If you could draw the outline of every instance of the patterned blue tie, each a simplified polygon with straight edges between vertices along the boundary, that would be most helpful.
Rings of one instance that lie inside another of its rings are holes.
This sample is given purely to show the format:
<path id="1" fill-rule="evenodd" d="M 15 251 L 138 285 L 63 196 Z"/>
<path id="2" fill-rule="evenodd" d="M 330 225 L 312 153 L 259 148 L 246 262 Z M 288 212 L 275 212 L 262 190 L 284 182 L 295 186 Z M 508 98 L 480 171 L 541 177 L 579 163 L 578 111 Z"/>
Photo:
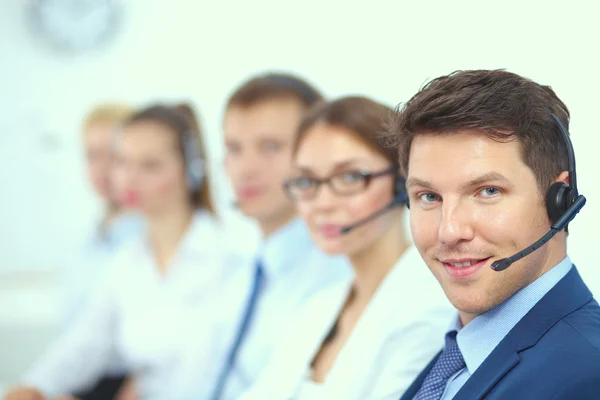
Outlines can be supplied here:
<path id="1" fill-rule="evenodd" d="M 439 400 L 443 393 L 447 382 L 449 378 L 459 371 L 463 369 L 466 365 L 457 343 L 456 339 L 457 331 L 447 333 L 445 340 L 445 347 L 440 356 L 423 382 L 421 387 L 415 396 L 413 400 Z"/>
<path id="2" fill-rule="evenodd" d="M 211 398 L 214 400 L 219 400 L 223 395 L 228 378 L 235 364 L 240 349 L 243 344 L 246 335 L 252 322 L 258 299 L 264 284 L 264 269 L 260 260 L 255 265 L 254 283 L 246 308 L 243 319 L 238 332 L 235 338 L 234 343 L 225 361 L 225 364 L 222 370 L 216 387 Z"/>

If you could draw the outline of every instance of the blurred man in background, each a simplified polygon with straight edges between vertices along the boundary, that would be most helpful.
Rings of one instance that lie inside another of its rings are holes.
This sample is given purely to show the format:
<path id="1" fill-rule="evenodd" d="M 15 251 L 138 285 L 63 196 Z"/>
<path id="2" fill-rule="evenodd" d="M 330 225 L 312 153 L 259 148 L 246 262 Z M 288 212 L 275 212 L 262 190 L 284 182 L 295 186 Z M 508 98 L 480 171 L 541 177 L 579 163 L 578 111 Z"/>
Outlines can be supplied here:
<path id="1" fill-rule="evenodd" d="M 231 344 L 230 352 L 225 360 L 212 399 L 235 399 L 251 385 L 262 372 L 272 354 L 275 343 L 297 308 L 320 288 L 349 277 L 349 268 L 345 259 L 326 256 L 314 244 L 304 223 L 296 215 L 295 206 L 284 190 L 283 183 L 292 173 L 292 149 L 298 127 L 306 111 L 322 99 L 321 94 L 307 82 L 292 75 L 271 73 L 251 78 L 234 91 L 227 102 L 223 125 L 226 154 L 226 169 L 236 196 L 236 204 L 240 212 L 258 222 L 263 238 L 251 273 L 246 305 L 240 318 L 239 328 Z"/>

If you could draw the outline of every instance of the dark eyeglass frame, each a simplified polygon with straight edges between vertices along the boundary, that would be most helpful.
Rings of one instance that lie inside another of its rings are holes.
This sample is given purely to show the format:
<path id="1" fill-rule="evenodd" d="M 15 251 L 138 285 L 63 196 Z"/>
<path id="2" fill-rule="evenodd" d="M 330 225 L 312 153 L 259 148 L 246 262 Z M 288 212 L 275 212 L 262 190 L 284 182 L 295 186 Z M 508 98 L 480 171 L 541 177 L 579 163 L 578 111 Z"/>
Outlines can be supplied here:
<path id="1" fill-rule="evenodd" d="M 327 184 L 334 194 L 342 196 L 350 196 L 361 192 L 368 188 L 372 180 L 381 177 L 398 173 L 398 167 L 391 166 L 384 170 L 373 172 L 366 170 L 353 170 L 336 173 L 324 178 L 318 178 L 303 176 L 289 179 L 282 183 L 287 194 L 292 200 L 296 201 L 300 200 L 305 201 L 313 200 L 318 194 L 322 184 Z M 349 173 L 358 173 L 362 178 L 362 186 L 358 189 L 347 192 L 339 191 L 332 182 L 336 178 Z M 311 189 L 312 193 L 307 197 L 301 197 L 294 194 L 293 189 L 294 182 L 300 179 L 310 179 L 315 186 Z"/>

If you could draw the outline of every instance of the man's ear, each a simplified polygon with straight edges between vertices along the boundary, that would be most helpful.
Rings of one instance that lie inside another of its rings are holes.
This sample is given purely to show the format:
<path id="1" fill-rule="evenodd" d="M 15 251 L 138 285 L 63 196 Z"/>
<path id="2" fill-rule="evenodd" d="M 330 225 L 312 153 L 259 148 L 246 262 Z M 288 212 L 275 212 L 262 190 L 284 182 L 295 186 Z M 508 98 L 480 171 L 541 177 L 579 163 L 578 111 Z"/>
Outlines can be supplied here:
<path id="1" fill-rule="evenodd" d="M 564 183 L 568 184 L 570 183 L 569 179 L 569 175 L 568 171 L 563 171 L 557 176 L 554 182 L 564 182 Z"/>

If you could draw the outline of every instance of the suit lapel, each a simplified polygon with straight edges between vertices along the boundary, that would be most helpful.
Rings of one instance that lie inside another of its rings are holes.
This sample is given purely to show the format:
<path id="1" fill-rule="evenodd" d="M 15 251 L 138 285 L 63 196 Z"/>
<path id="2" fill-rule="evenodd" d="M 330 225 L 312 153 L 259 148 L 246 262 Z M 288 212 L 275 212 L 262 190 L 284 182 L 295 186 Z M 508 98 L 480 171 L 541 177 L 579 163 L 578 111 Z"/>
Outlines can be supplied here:
<path id="1" fill-rule="evenodd" d="M 399 400 L 412 400 L 421 386 L 426 377 L 429 373 L 435 364 L 435 363 L 441 354 L 441 350 L 424 369 L 417 377 L 415 380 Z"/>
<path id="2" fill-rule="evenodd" d="M 504 377 L 520 362 L 519 352 L 535 345 L 543 335 L 564 317 L 592 300 L 592 295 L 582 280 L 574 266 L 569 273 L 536 304 L 519 322 L 498 345 L 475 372 L 467 381 L 454 398 L 456 400 L 471 400 L 484 398 L 498 383 Z"/>

